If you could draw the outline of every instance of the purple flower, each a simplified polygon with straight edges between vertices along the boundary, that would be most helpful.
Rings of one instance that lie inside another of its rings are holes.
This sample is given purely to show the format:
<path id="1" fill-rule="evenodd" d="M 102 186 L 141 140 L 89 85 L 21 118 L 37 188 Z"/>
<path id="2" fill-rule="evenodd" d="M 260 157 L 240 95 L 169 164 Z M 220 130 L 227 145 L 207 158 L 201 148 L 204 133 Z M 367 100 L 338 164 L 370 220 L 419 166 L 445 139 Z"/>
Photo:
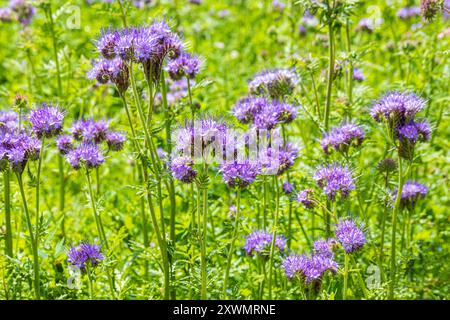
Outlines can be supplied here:
<path id="1" fill-rule="evenodd" d="M 242 162 L 236 161 L 225 163 L 222 165 L 220 171 L 222 172 L 224 181 L 229 187 L 234 188 L 244 188 L 251 184 L 255 180 L 256 176 L 260 173 L 260 167 L 257 165 L 247 160 Z"/>
<path id="2" fill-rule="evenodd" d="M 373 32 L 375 28 L 375 24 L 374 21 L 368 18 L 364 18 L 359 20 L 356 30 L 359 31 L 365 31 L 369 33 L 371 33 Z"/>
<path id="3" fill-rule="evenodd" d="M 266 108 L 269 103 L 268 99 L 256 97 L 245 97 L 237 101 L 233 108 L 233 112 L 238 121 L 245 124 L 253 122 L 255 115 L 259 114 L 262 110 Z"/>
<path id="4" fill-rule="evenodd" d="M 305 208 L 310 209 L 314 207 L 315 205 L 315 203 L 312 196 L 313 192 L 313 190 L 311 189 L 306 189 L 302 190 L 298 193 L 297 194 L 294 199 L 297 202 L 302 203 Z"/>
<path id="5" fill-rule="evenodd" d="M 119 132 L 108 132 L 106 135 L 105 139 L 108 146 L 112 151 L 119 151 L 123 149 L 123 146 L 126 139 L 125 138 L 124 134 L 123 134 Z"/>
<path id="6" fill-rule="evenodd" d="M 61 154 L 64 155 L 68 154 L 74 147 L 72 137 L 69 135 L 61 135 L 63 136 L 59 136 L 56 140 L 56 145 Z"/>
<path id="7" fill-rule="evenodd" d="M 10 0 L 9 7 L 16 15 L 19 22 L 24 26 L 26 26 L 30 24 L 33 16 L 34 16 L 36 10 L 35 9 L 29 2 L 30 1 L 22 0 Z"/>
<path id="8" fill-rule="evenodd" d="M 120 58 L 114 58 L 110 60 L 102 59 L 94 63 L 93 67 L 88 73 L 88 79 L 96 79 L 100 84 L 113 83 L 117 88 L 120 94 L 123 94 L 128 88 L 130 84 L 128 67 L 124 61 Z"/>
<path id="9" fill-rule="evenodd" d="M 107 135 L 109 131 L 109 124 L 105 121 L 101 120 L 99 121 L 95 121 L 91 119 L 82 119 L 77 121 L 73 124 L 71 128 L 71 132 L 73 136 L 76 140 L 81 140 L 88 143 L 100 143 L 105 140 Z"/>
<path id="10" fill-rule="evenodd" d="M 199 73 L 200 69 L 200 61 L 198 57 L 193 56 L 183 51 L 177 58 L 169 60 L 167 66 L 167 70 L 170 76 L 174 80 L 178 80 L 185 76 L 193 80 L 198 73 Z"/>
<path id="11" fill-rule="evenodd" d="M 275 99 L 284 97 L 286 95 L 290 95 L 293 91 L 298 81 L 296 74 L 293 70 L 283 69 L 273 69 L 264 71 L 258 74 L 249 82 L 248 86 L 251 93 L 257 95 L 267 95 Z"/>
<path id="12" fill-rule="evenodd" d="M 102 154 L 97 145 L 89 143 L 83 143 L 75 149 L 70 151 L 67 155 L 67 159 L 70 165 L 76 170 L 80 169 L 83 163 L 87 169 L 95 168 L 100 166 L 104 162 L 104 158 Z"/>
<path id="13" fill-rule="evenodd" d="M 326 258 L 333 258 L 334 254 L 333 249 L 336 244 L 336 240 L 334 239 L 329 239 L 325 240 L 321 239 L 323 240 L 318 240 L 314 242 L 314 254 L 316 255 L 320 255 Z"/>
<path id="14" fill-rule="evenodd" d="M 0 130 L 12 131 L 18 128 L 18 114 L 12 111 L 0 111 Z"/>
<path id="15" fill-rule="evenodd" d="M 272 110 L 272 112 L 276 114 L 277 116 L 277 121 L 280 123 L 288 123 L 294 120 L 297 116 L 298 111 L 296 106 L 286 103 L 287 102 L 274 101 L 270 106 Z"/>
<path id="16" fill-rule="evenodd" d="M 273 235 L 267 232 L 263 231 L 255 231 L 249 235 L 246 240 L 245 247 L 244 247 L 248 255 L 253 255 L 254 253 L 258 254 L 262 256 L 269 256 L 270 246 L 273 239 Z M 284 251 L 286 244 L 286 242 L 284 238 L 280 236 L 276 236 L 275 243 L 275 247 L 279 249 L 279 251 Z"/>
<path id="17" fill-rule="evenodd" d="M 117 56 L 116 55 L 115 49 L 120 38 L 119 32 L 108 29 L 109 30 L 102 30 L 100 38 L 96 41 L 96 45 L 97 49 L 100 53 L 105 59 L 112 59 Z"/>
<path id="18" fill-rule="evenodd" d="M 38 138 L 50 138 L 57 135 L 61 132 L 62 128 L 62 124 L 64 117 L 63 113 L 58 106 L 54 106 L 50 103 L 51 104 L 47 104 L 43 103 L 41 108 L 35 109 L 31 111 L 29 115 L 29 119 L 31 123 L 33 132 L 35 133 Z"/>
<path id="19" fill-rule="evenodd" d="M 272 5 L 274 7 L 275 11 L 282 13 L 283 12 L 285 8 L 285 4 L 282 2 L 278 0 L 273 0 Z"/>
<path id="20" fill-rule="evenodd" d="M 342 245 L 344 249 L 347 253 L 352 253 L 362 248 L 366 242 L 365 236 L 362 230 L 350 219 L 346 219 L 339 222 L 339 223 L 336 227 L 335 235 L 338 240 Z"/>
<path id="21" fill-rule="evenodd" d="M 291 183 L 290 183 L 286 181 L 285 183 L 284 181 L 282 188 L 284 193 L 287 195 L 291 194 L 294 190 L 294 188 Z"/>
<path id="22" fill-rule="evenodd" d="M 95 268 L 104 258 L 104 257 L 100 250 L 100 246 L 94 244 L 84 243 L 84 242 L 77 246 L 71 247 L 68 253 L 68 262 L 72 265 L 79 268 L 82 272 L 86 272 L 90 268 Z"/>
<path id="23" fill-rule="evenodd" d="M 290 144 L 286 143 L 284 147 L 280 147 L 278 150 L 274 148 L 270 147 L 266 150 L 260 153 L 258 160 L 261 166 L 263 173 L 269 175 L 281 175 L 294 165 L 294 162 L 298 155 L 298 150 Z"/>
<path id="24" fill-rule="evenodd" d="M 397 17 L 398 17 L 403 20 L 410 19 L 417 16 L 420 16 L 421 12 L 421 11 L 420 7 L 416 6 L 411 6 L 413 7 L 404 7 L 398 10 L 397 13 Z"/>
<path id="25" fill-rule="evenodd" d="M 399 127 L 398 128 L 398 135 L 400 140 L 406 140 L 410 143 L 415 145 L 417 141 L 429 141 L 431 134 L 431 129 L 429 125 L 426 121 L 418 122 L 412 121 Z"/>
<path id="26" fill-rule="evenodd" d="M 292 255 L 290 256 L 289 256 L 284 260 L 282 265 L 285 272 L 287 278 L 290 279 L 294 278 L 294 276 L 303 276 L 304 274 L 304 270 L 308 269 L 307 268 L 306 265 L 308 264 L 309 260 L 308 256 L 302 255 Z"/>
<path id="27" fill-rule="evenodd" d="M 331 153 L 330 147 L 339 152 L 347 153 L 352 145 L 353 146 L 357 147 L 361 145 L 364 139 L 365 134 L 361 127 L 351 123 L 347 123 L 339 127 L 333 128 L 330 132 L 325 134 L 322 139 L 321 144 L 322 150 L 327 154 Z"/>
<path id="28" fill-rule="evenodd" d="M 392 128 L 396 128 L 397 125 L 412 120 L 416 114 L 424 108 L 426 101 L 412 93 L 405 92 L 403 93 L 396 91 L 388 93 L 374 104 L 371 111 L 371 115 L 375 121 L 380 122 L 384 119 L 390 123 Z"/>
<path id="29" fill-rule="evenodd" d="M 172 174 L 176 179 L 181 181 L 185 183 L 192 183 L 197 175 L 197 172 L 193 168 L 194 163 L 193 162 L 190 158 L 186 157 L 180 157 L 173 159 L 171 165 L 171 170 Z"/>
<path id="30" fill-rule="evenodd" d="M 272 111 L 268 109 L 265 109 L 264 112 L 257 113 L 255 116 L 254 121 L 254 125 L 257 129 L 264 130 L 271 130 L 275 128 L 279 123 L 279 117 L 277 113 Z"/>
<path id="31" fill-rule="evenodd" d="M 304 255 L 300 256 L 298 255 L 294 255 L 286 258 L 283 263 L 283 267 L 285 271 L 286 276 L 290 279 L 297 277 L 303 280 L 307 284 L 320 281 L 323 276 L 329 271 L 333 273 L 336 273 L 338 266 L 336 262 L 333 259 L 325 257 L 321 255 L 314 255 L 310 257 Z"/>
<path id="32" fill-rule="evenodd" d="M 344 198 L 348 196 L 350 192 L 355 189 L 355 185 L 353 180 L 351 171 L 346 167 L 342 166 L 339 164 L 330 164 L 332 165 L 323 166 L 318 169 L 315 174 L 314 178 L 319 187 L 322 188 L 330 200 L 334 201 L 338 192 Z"/>
<path id="33" fill-rule="evenodd" d="M 426 196 L 428 192 L 428 188 L 424 185 L 414 181 L 410 180 L 405 183 L 403 187 L 401 196 L 400 205 L 403 208 L 413 208 L 418 200 L 422 199 Z M 394 191 L 393 201 L 395 202 L 396 197 L 397 193 L 397 190 Z"/>
<path id="34" fill-rule="evenodd" d="M 39 157 L 41 146 L 41 142 L 24 131 L 19 131 L 16 129 L 9 131 L 7 128 L 3 128 L 0 132 L 0 160 L 2 160 L 2 169 L 9 163 L 12 170 L 17 173 L 22 173 L 29 159 L 30 160 L 37 160 Z M 7 160 L 6 164 L 3 160 Z"/>

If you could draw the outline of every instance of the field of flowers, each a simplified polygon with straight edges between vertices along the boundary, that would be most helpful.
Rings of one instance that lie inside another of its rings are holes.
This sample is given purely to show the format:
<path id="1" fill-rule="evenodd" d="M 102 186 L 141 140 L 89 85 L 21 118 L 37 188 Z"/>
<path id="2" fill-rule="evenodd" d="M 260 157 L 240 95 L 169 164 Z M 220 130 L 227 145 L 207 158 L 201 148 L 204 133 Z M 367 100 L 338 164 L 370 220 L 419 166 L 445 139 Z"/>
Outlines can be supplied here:
<path id="1" fill-rule="evenodd" d="M 440 0 L 343 1 L 339 0 L 257 0 L 46 1 L 0 0 L 0 167 L 1 171 L 0 258 L 0 299 L 285 299 L 289 300 L 450 299 L 449 159 L 450 123 L 448 116 L 449 95 L 450 1 Z"/>

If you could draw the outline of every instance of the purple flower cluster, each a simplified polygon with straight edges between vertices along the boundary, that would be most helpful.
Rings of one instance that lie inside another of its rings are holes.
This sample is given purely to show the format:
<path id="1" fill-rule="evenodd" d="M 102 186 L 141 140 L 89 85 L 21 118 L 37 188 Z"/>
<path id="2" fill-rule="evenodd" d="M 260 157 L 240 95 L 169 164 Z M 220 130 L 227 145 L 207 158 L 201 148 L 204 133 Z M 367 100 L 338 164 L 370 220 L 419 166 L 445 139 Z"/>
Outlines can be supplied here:
<path id="1" fill-rule="evenodd" d="M 119 151 L 123 149 L 125 138 L 124 134 L 111 130 L 108 123 L 104 120 L 96 121 L 89 119 L 82 119 L 74 122 L 70 129 L 71 135 L 62 135 L 58 137 L 56 141 L 57 147 L 61 154 L 65 156 L 72 167 L 77 170 L 83 165 L 88 169 L 99 167 L 105 161 L 101 145 L 104 141 L 110 151 Z"/>
<path id="2" fill-rule="evenodd" d="M 400 204 L 401 208 L 413 208 L 418 200 L 422 199 L 426 196 L 428 192 L 428 188 L 424 185 L 420 183 L 413 181 L 409 180 L 404 184 L 401 195 Z M 397 189 L 393 194 L 393 201 L 395 201 L 397 193 Z"/>
<path id="3" fill-rule="evenodd" d="M 100 246 L 93 244 L 85 243 L 81 243 L 80 245 L 75 247 L 71 247 L 68 253 L 68 261 L 71 265 L 79 268 L 82 272 L 86 272 L 90 268 L 95 268 L 104 258 L 103 254 L 101 253 Z"/>
<path id="4" fill-rule="evenodd" d="M 104 59 L 108 60 L 115 59 L 115 64 L 108 66 L 111 70 L 116 71 L 114 75 L 121 75 L 120 80 L 128 80 L 128 70 L 124 66 L 132 62 L 140 63 L 143 67 L 145 75 L 147 80 L 157 82 L 159 79 L 163 64 L 166 57 L 176 58 L 182 53 L 183 45 L 179 36 L 172 32 L 166 21 L 155 21 L 149 26 L 128 28 L 117 30 L 105 30 L 97 41 L 96 46 L 103 58 L 96 65 L 91 73 L 91 77 L 99 79 L 99 75 L 103 76 L 104 65 L 106 62 Z M 107 73 L 108 80 L 115 81 Z"/>
<path id="5" fill-rule="evenodd" d="M 414 119 L 417 113 L 424 108 L 425 102 L 424 100 L 411 93 L 402 93 L 393 91 L 387 94 L 383 98 L 376 102 L 371 111 L 372 116 L 378 123 L 383 119 L 387 121 L 392 138 L 399 140 L 398 150 L 401 157 L 411 160 L 414 154 L 415 144 L 419 141 L 426 141 L 430 139 L 431 133 L 431 129 L 427 121 L 420 121 L 416 122 Z"/>
<path id="6" fill-rule="evenodd" d="M 296 277 L 308 284 L 320 282 L 322 278 L 327 272 L 331 272 L 333 274 L 337 272 L 338 266 L 336 262 L 331 258 L 326 257 L 322 255 L 317 254 L 312 256 L 300 255 L 292 255 L 286 258 L 283 263 L 283 268 L 288 279 L 292 279 Z"/>
<path id="7" fill-rule="evenodd" d="M 404 7 L 398 10 L 397 13 L 397 17 L 398 17 L 403 20 L 411 19 L 411 18 L 420 16 L 421 12 L 421 8 L 417 6 L 412 6 L 410 7 Z"/>
<path id="8" fill-rule="evenodd" d="M 40 108 L 32 110 L 29 115 L 29 121 L 31 122 L 32 130 L 36 135 L 39 139 L 46 138 L 51 138 L 59 134 L 62 130 L 62 126 L 64 117 L 63 113 L 58 106 L 54 106 L 50 103 L 49 105 L 44 103 Z"/>
<path id="9" fill-rule="evenodd" d="M 346 123 L 339 127 L 333 128 L 330 132 L 325 134 L 322 139 L 321 144 L 322 148 L 326 154 L 330 154 L 332 150 L 331 147 L 335 150 L 346 154 L 352 146 L 357 147 L 361 145 L 364 139 L 364 132 L 361 127 L 351 123 Z"/>
<path id="10" fill-rule="evenodd" d="M 186 157 L 176 157 L 171 163 L 171 167 L 170 167 L 172 174 L 175 178 L 176 179 L 181 181 L 185 183 L 192 183 L 197 175 L 197 171 L 193 168 L 194 163 L 190 158 Z"/>
<path id="11" fill-rule="evenodd" d="M 227 162 L 222 165 L 220 171 L 222 172 L 224 181 L 229 187 L 234 188 L 244 188 L 253 183 L 256 177 L 261 171 L 259 166 L 247 160 L 243 161 L 239 161 Z"/>
<path id="12" fill-rule="evenodd" d="M 110 83 L 114 84 L 117 88 L 120 94 L 123 94 L 128 88 L 130 84 L 128 65 L 120 58 L 113 58 L 110 60 L 103 58 L 94 63 L 93 67 L 88 73 L 88 79 L 95 79 L 101 84 L 105 84 Z"/>
<path id="13" fill-rule="evenodd" d="M 5 112 L 0 112 L 0 168 L 3 170 L 9 166 L 14 172 L 21 174 L 25 168 L 26 165 L 29 160 L 36 160 L 39 158 L 41 147 L 41 142 L 24 129 L 19 130 L 18 121 L 18 116 L 13 112 L 7 111 Z"/>
<path id="14" fill-rule="evenodd" d="M 340 193 L 341 197 L 347 197 L 351 191 L 355 189 L 355 185 L 353 180 L 351 171 L 346 167 L 339 164 L 333 164 L 325 166 L 319 167 L 314 176 L 314 178 L 319 187 L 323 189 L 328 198 L 333 201 L 335 200 L 337 194 Z"/>
<path id="15" fill-rule="evenodd" d="M 334 256 L 333 250 L 337 243 L 335 239 L 330 238 L 330 239 L 325 240 L 321 239 L 314 242 L 314 254 L 316 255 L 320 255 L 327 258 L 333 258 Z"/>
<path id="16" fill-rule="evenodd" d="M 294 199 L 294 201 L 301 203 L 305 208 L 310 209 L 314 207 L 315 205 L 315 203 L 313 197 L 312 198 L 313 193 L 313 189 L 308 189 L 310 188 L 302 190 L 301 191 L 297 193 Z"/>
<path id="17" fill-rule="evenodd" d="M 284 97 L 284 96 L 292 94 L 293 91 L 298 81 L 297 77 L 294 70 L 282 69 L 273 69 L 264 71 L 256 75 L 249 83 L 249 89 L 251 94 L 260 95 L 267 95 L 274 99 L 279 99 Z"/>
<path id="18" fill-rule="evenodd" d="M 433 21 L 437 14 L 443 11 L 444 5 L 444 1 L 440 0 L 421 0 L 421 12 L 424 19 L 428 21 Z"/>
<path id="19" fill-rule="evenodd" d="M 388 121 L 392 129 L 404 123 L 413 120 L 416 114 L 424 108 L 426 101 L 412 93 L 393 91 L 388 93 L 379 100 L 374 103 L 371 111 L 371 115 L 375 121 L 380 122 L 384 120 Z"/>
<path id="20" fill-rule="evenodd" d="M 248 255 L 252 255 L 255 253 L 261 256 L 266 257 L 269 255 L 270 247 L 273 239 L 273 235 L 265 231 L 255 231 L 249 235 L 246 240 L 245 247 L 244 247 Z M 281 252 L 285 250 L 286 244 L 286 240 L 281 236 L 276 236 L 275 241 L 275 247 Z"/>
<path id="21" fill-rule="evenodd" d="M 343 247 L 347 253 L 352 253 L 359 250 L 363 247 L 366 242 L 365 236 L 362 230 L 350 219 L 340 221 L 337 226 L 335 231 L 336 237 Z"/>
<path id="22" fill-rule="evenodd" d="M 199 73 L 200 69 L 200 59 L 185 52 L 182 52 L 177 58 L 169 60 L 167 66 L 167 70 L 170 77 L 174 80 L 179 80 L 184 77 L 188 77 L 190 79 L 194 79 L 197 74 Z"/>
<path id="23" fill-rule="evenodd" d="M 25 0 L 10 0 L 9 6 L 4 8 L 0 8 L 0 21 L 5 22 L 9 22 L 15 20 L 19 21 L 24 27 L 30 24 L 36 10 L 29 1 Z"/>
<path id="24" fill-rule="evenodd" d="M 298 156 L 298 149 L 291 144 L 287 143 L 284 145 L 277 149 L 270 147 L 265 150 L 259 154 L 258 161 L 260 165 L 263 172 L 268 175 L 281 175 L 294 165 L 294 161 Z"/>
<path id="25" fill-rule="evenodd" d="M 237 102 L 233 108 L 233 113 L 240 122 L 246 124 L 253 123 L 256 128 L 270 130 L 274 128 L 279 124 L 292 122 L 297 116 L 297 107 L 291 104 L 284 102 L 275 100 L 271 101 L 265 98 L 249 96 L 251 97 L 244 97 Z"/>

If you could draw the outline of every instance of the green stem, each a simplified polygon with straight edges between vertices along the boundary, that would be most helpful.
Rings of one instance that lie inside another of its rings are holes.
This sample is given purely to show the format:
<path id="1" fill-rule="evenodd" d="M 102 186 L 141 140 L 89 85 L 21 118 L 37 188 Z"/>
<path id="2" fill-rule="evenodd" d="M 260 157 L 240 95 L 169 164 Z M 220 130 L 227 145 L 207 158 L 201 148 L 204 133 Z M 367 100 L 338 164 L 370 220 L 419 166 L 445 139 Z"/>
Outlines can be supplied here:
<path id="1" fill-rule="evenodd" d="M 236 207 L 235 224 L 232 238 L 229 251 L 228 254 L 226 267 L 223 285 L 222 297 L 225 298 L 226 296 L 227 285 L 228 281 L 230 268 L 231 266 L 231 262 L 234 251 L 235 242 L 237 238 L 239 227 L 240 212 L 241 190 L 239 187 L 236 192 Z"/>
<path id="2" fill-rule="evenodd" d="M 191 111 L 192 121 L 192 125 L 194 124 L 195 118 L 195 109 L 193 103 L 192 97 L 191 86 L 189 77 L 186 77 L 187 81 L 188 93 L 190 107 Z"/>
<path id="3" fill-rule="evenodd" d="M 21 173 L 16 173 L 17 178 L 24 209 L 26 218 L 27 225 L 29 232 L 33 255 L 34 282 L 35 296 L 36 300 L 40 300 L 40 275 L 38 251 L 35 240 L 34 235 L 31 219 L 29 212 L 26 198 L 23 186 L 22 175 Z"/>
<path id="4" fill-rule="evenodd" d="M 202 187 L 202 201 L 203 199 L 202 208 L 202 214 L 203 222 L 201 241 L 201 299 L 204 300 L 207 298 L 207 274 L 206 257 L 206 253 L 207 247 L 206 249 L 207 228 L 208 206 L 208 190 L 207 185 Z M 208 175 L 208 166 L 205 162 L 204 169 L 204 174 Z"/>
<path id="5" fill-rule="evenodd" d="M 345 253 L 344 260 L 344 273 L 343 277 L 344 277 L 343 286 L 343 290 L 342 297 L 343 295 L 343 300 L 346 300 L 347 298 L 348 279 L 349 269 L 349 255 L 346 251 Z"/>
<path id="6" fill-rule="evenodd" d="M 320 105 L 317 88 L 315 81 L 314 76 L 311 70 L 310 73 L 313 89 L 315 98 L 316 106 L 316 110 L 317 116 L 320 121 L 321 118 Z"/>
<path id="7" fill-rule="evenodd" d="M 121 13 L 121 17 L 124 27 L 127 28 L 127 25 L 126 14 L 121 0 L 118 0 Z"/>
<path id="8" fill-rule="evenodd" d="M 269 299 L 272 299 L 272 278 L 273 262 L 275 246 L 276 240 L 278 223 L 279 211 L 279 205 L 280 195 L 277 177 L 275 175 L 274 177 L 275 193 L 276 199 L 275 216 L 274 220 L 273 229 L 273 233 L 269 256 L 269 277 L 268 281 Z"/>
<path id="9" fill-rule="evenodd" d="M 331 102 L 332 86 L 334 70 L 335 59 L 334 52 L 334 41 L 333 28 L 332 21 L 330 21 L 328 27 L 329 49 L 329 63 L 328 74 L 327 85 L 326 102 L 324 116 L 324 123 L 325 131 L 328 131 L 329 127 L 329 119 Z"/>
<path id="10" fill-rule="evenodd" d="M 263 179 L 263 228 L 264 230 L 267 226 L 267 188 L 268 190 L 267 182 L 267 178 L 264 174 Z"/>
<path id="11" fill-rule="evenodd" d="M 348 64 L 348 71 L 347 75 L 348 79 L 347 89 L 347 93 L 349 108 L 348 112 L 349 120 L 351 120 L 352 114 L 353 92 L 353 71 L 354 73 L 353 62 L 352 57 L 350 57 Z M 347 18 L 346 25 L 346 29 L 347 51 L 350 56 L 351 50 L 350 26 L 349 21 Z"/>
<path id="12" fill-rule="evenodd" d="M 396 277 L 396 239 L 397 217 L 399 209 L 401 197 L 403 186 L 404 180 L 403 182 L 402 160 L 399 154 L 398 159 L 398 188 L 396 198 L 393 209 L 392 220 L 392 237 L 391 242 L 390 273 L 390 280 L 388 294 L 388 299 L 394 299 L 394 293 Z"/>
<path id="13" fill-rule="evenodd" d="M 5 220 L 5 228 L 6 226 L 5 243 L 6 243 L 5 250 L 6 255 L 11 258 L 13 257 L 13 239 L 12 232 L 11 217 L 10 194 L 10 169 L 6 168 L 3 173 L 4 183 L 4 198 Z"/>
<path id="14" fill-rule="evenodd" d="M 59 179 L 59 210 L 62 217 L 61 226 L 62 235 L 65 239 L 65 210 L 64 212 L 65 204 L 65 182 L 66 182 L 65 178 L 64 167 L 63 156 L 59 154 L 58 157 Z"/>

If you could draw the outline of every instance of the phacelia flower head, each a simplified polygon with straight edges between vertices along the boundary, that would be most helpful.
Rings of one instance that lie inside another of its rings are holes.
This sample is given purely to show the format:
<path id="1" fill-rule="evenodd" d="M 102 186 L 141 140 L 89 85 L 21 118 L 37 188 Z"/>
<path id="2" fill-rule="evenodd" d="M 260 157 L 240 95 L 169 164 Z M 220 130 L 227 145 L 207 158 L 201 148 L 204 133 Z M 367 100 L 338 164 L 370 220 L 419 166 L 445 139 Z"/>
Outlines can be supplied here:
<path id="1" fill-rule="evenodd" d="M 97 144 L 105 140 L 107 135 L 109 132 L 109 123 L 103 120 L 95 121 L 91 119 L 81 119 L 74 122 L 70 130 L 75 140 L 81 140 L 87 143 L 95 143 Z"/>
<path id="2" fill-rule="evenodd" d="M 116 55 L 115 49 L 117 45 L 120 38 L 120 36 L 119 32 L 112 30 L 108 29 L 106 30 L 102 30 L 100 38 L 96 41 L 96 47 L 100 54 L 106 59 L 112 59 L 117 56 Z"/>
<path id="3" fill-rule="evenodd" d="M 88 79 L 96 79 L 100 84 L 104 84 L 111 83 L 115 85 L 120 93 L 123 94 L 128 88 L 130 83 L 129 76 L 129 72 L 127 64 L 120 58 L 117 57 L 110 60 L 102 59 L 94 63 L 93 67 L 88 73 Z"/>
<path id="4" fill-rule="evenodd" d="M 11 131 L 12 131 L 18 128 L 18 114 L 12 111 L 0 111 L 0 130 Z"/>
<path id="5" fill-rule="evenodd" d="M 86 272 L 89 268 L 95 268 L 104 258 L 103 254 L 101 253 L 100 246 L 93 244 L 86 243 L 82 243 L 78 246 L 71 247 L 68 253 L 68 261 L 71 265 L 79 268 L 82 272 Z"/>
<path id="6" fill-rule="evenodd" d="M 336 237 L 343 247 L 347 253 L 352 253 L 362 248 L 366 242 L 365 236 L 362 230 L 350 219 L 340 221 L 337 226 L 335 231 Z"/>
<path id="7" fill-rule="evenodd" d="M 251 97 L 246 97 L 242 98 L 238 101 L 236 103 L 233 108 L 233 113 L 238 120 L 238 121 L 242 123 L 247 124 L 254 121 L 256 115 L 260 113 L 262 110 L 266 109 L 270 102 L 266 99 L 261 97 L 255 97 L 249 96 Z"/>
<path id="8" fill-rule="evenodd" d="M 33 16 L 34 16 L 36 9 L 31 5 L 30 1 L 24 0 L 10 0 L 9 7 L 16 15 L 17 16 L 17 20 L 24 26 L 26 26 L 30 24 Z"/>
<path id="9" fill-rule="evenodd" d="M 339 127 L 334 128 L 328 133 L 324 135 L 321 142 L 321 146 L 323 150 L 326 154 L 330 154 L 333 149 L 337 151 L 345 154 L 349 151 L 350 147 L 357 147 L 361 145 L 364 139 L 365 134 L 362 128 L 354 124 L 350 123 L 346 123 Z"/>
<path id="10" fill-rule="evenodd" d="M 376 26 L 376 24 L 374 20 L 369 18 L 364 18 L 359 20 L 356 30 L 359 31 L 364 31 L 370 33 L 371 33 L 375 30 Z"/>
<path id="11" fill-rule="evenodd" d="M 105 140 L 110 150 L 115 151 L 119 151 L 123 149 L 124 143 L 126 139 L 124 134 L 119 132 L 107 132 L 106 135 Z"/>
<path id="12" fill-rule="evenodd" d="M 0 8 L 0 22 L 11 22 L 13 19 L 13 13 L 11 9 L 9 8 Z"/>
<path id="13" fill-rule="evenodd" d="M 249 89 L 252 94 L 259 95 L 267 95 L 273 98 L 278 99 L 283 97 L 292 93 L 298 81 L 297 77 L 294 70 L 284 69 L 273 69 L 264 71 L 256 75 L 249 83 Z"/>
<path id="14" fill-rule="evenodd" d="M 413 208 L 419 199 L 423 199 L 428 193 L 428 188 L 424 185 L 415 181 L 409 180 L 404 184 L 401 195 L 400 206 L 403 208 Z M 395 202 L 396 197 L 397 193 L 396 189 L 393 194 L 393 201 Z"/>
<path id="15" fill-rule="evenodd" d="M 371 111 L 371 115 L 377 123 L 385 119 L 390 124 L 391 128 L 396 128 L 400 124 L 413 120 L 415 115 L 425 107 L 425 100 L 415 95 L 414 93 L 393 91 L 388 93 L 380 99 L 374 103 Z"/>
<path id="16" fill-rule="evenodd" d="M 322 239 L 314 242 L 314 254 L 316 255 L 320 255 L 327 258 L 333 258 L 334 255 L 333 250 L 337 243 L 335 239 L 328 239 L 326 240 Z"/>
<path id="17" fill-rule="evenodd" d="M 255 231 L 247 237 L 245 245 L 245 249 L 248 255 L 252 255 L 255 253 L 266 258 L 269 254 L 270 248 L 271 242 L 272 244 L 273 235 L 267 232 L 263 231 Z M 280 252 L 284 251 L 286 246 L 286 242 L 284 238 L 280 236 L 276 236 L 275 242 L 275 246 Z"/>
<path id="18" fill-rule="evenodd" d="M 411 121 L 411 122 L 405 124 L 399 127 L 398 128 L 398 135 L 400 140 L 407 140 L 410 144 L 415 144 L 419 141 L 429 141 L 431 134 L 431 129 L 429 125 L 426 121 L 418 122 Z"/>
<path id="19" fill-rule="evenodd" d="M 63 113 L 58 106 L 54 106 L 50 103 L 49 105 L 44 103 L 40 108 L 32 110 L 29 115 L 29 119 L 32 126 L 32 130 L 38 138 L 49 138 L 53 137 L 57 135 L 61 132 L 62 128 L 62 124 L 64 117 Z"/>
<path id="20" fill-rule="evenodd" d="M 190 79 L 194 79 L 197 74 L 199 73 L 200 69 L 200 59 L 185 52 L 182 52 L 177 58 L 169 60 L 167 66 L 167 70 L 170 76 L 174 80 L 178 80 L 184 77 L 188 77 Z"/>
<path id="21" fill-rule="evenodd" d="M 308 188 L 308 189 L 301 190 L 301 191 L 297 193 L 294 199 L 294 201 L 301 203 L 305 208 L 310 209 L 314 207 L 315 205 L 315 203 L 313 197 L 313 193 L 314 193 L 313 189 Z"/>
<path id="22" fill-rule="evenodd" d="M 72 138 L 72 136 L 68 135 L 60 135 L 56 140 L 56 145 L 61 154 L 64 155 L 68 154 L 72 149 L 73 151 L 74 146 Z"/>
<path id="23" fill-rule="evenodd" d="M 197 171 L 193 168 L 194 164 L 193 160 L 188 157 L 178 157 L 174 159 L 173 158 L 171 165 L 171 170 L 172 174 L 175 178 L 176 179 L 185 183 L 192 183 L 197 175 Z"/>
<path id="24" fill-rule="evenodd" d="M 231 188 L 244 188 L 253 183 L 256 177 L 261 171 L 259 165 L 253 163 L 250 161 L 246 160 L 244 161 L 239 161 L 227 162 L 222 165 L 220 170 L 222 173 L 224 182 Z"/>
<path id="25" fill-rule="evenodd" d="M 324 256 L 320 255 L 314 255 L 310 257 L 303 255 L 301 256 L 297 255 L 287 257 L 283 263 L 283 267 L 285 271 L 286 276 L 290 279 L 297 277 L 303 281 L 307 284 L 320 283 L 320 281 L 327 272 L 336 273 L 338 268 L 337 264 L 332 258 L 328 258 Z"/>
<path id="26" fill-rule="evenodd" d="M 75 149 L 70 151 L 67 155 L 67 159 L 69 163 L 74 169 L 78 170 L 83 165 L 88 169 L 99 167 L 104 162 L 104 158 L 102 153 L 96 144 L 89 143 L 83 143 Z"/>
<path id="27" fill-rule="evenodd" d="M 273 101 L 271 105 L 270 104 L 271 112 L 276 114 L 277 118 L 278 123 L 288 123 L 293 121 L 297 116 L 298 111 L 297 110 L 297 106 L 285 102 L 277 101 Z"/>
<path id="28" fill-rule="evenodd" d="M 351 191 L 355 189 L 355 185 L 353 179 L 351 171 L 346 167 L 339 164 L 333 164 L 325 166 L 319 167 L 314 176 L 314 178 L 319 187 L 323 189 L 328 198 L 333 201 L 335 200 L 337 194 L 339 194 L 344 198 L 348 196 Z"/>

